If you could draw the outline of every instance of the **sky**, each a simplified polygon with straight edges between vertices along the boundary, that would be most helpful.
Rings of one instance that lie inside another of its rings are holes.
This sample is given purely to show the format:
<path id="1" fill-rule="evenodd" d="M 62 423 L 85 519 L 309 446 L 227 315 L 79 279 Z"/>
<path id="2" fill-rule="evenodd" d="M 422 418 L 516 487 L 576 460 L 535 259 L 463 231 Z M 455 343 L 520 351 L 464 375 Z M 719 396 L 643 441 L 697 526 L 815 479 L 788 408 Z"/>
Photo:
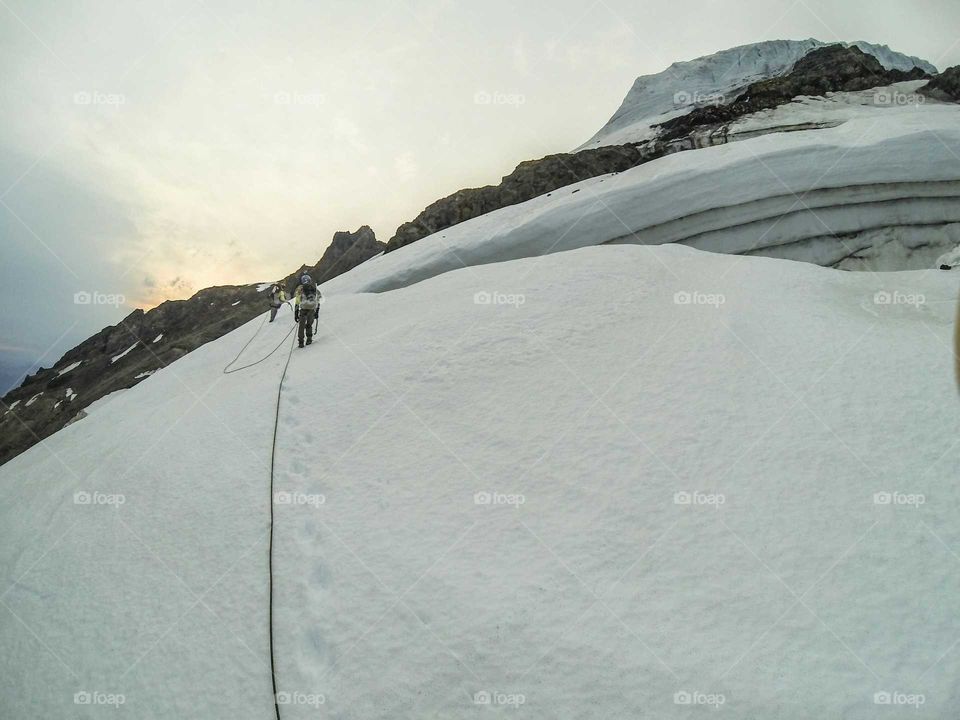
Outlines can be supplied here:
<path id="1" fill-rule="evenodd" d="M 661 0 L 483 0 L 163 0 L 0 0 L 0 393 L 18 381 L 28 369 L 52 365 L 67 349 L 134 310 L 189 296 L 205 286 L 272 280 L 319 258 L 335 231 L 370 225 L 382 241 L 432 201 L 463 188 L 495 183 L 523 160 L 571 150 L 587 140 L 609 119 L 638 75 L 660 72 L 670 64 L 743 44 L 772 39 L 868 40 L 929 60 L 942 69 L 960 64 L 960 4 L 954 0 L 691 0 L 681 6 Z"/>

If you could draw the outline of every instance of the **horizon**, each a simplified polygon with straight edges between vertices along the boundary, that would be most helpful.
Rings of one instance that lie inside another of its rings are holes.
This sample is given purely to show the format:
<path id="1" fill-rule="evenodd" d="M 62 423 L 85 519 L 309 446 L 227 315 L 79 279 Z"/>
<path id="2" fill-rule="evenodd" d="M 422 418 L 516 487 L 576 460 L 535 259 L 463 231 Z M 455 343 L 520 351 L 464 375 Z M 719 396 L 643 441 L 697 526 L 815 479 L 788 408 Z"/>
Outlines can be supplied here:
<path id="1" fill-rule="evenodd" d="M 960 8 L 943 0 L 936 11 L 919 13 L 908 2 L 851 3 L 839 8 L 815 2 L 738 3 L 745 19 L 732 28 L 719 22 L 732 8 L 704 0 L 690 9 L 703 22 L 678 26 L 666 3 L 641 8 L 613 0 L 534 7 L 501 2 L 479 10 L 447 2 L 380 2 L 365 6 L 291 3 L 265 11 L 252 4 L 173 2 L 161 8 L 140 1 L 118 8 L 100 1 L 68 14 L 52 2 L 20 2 L 3 3 L 7 132 L 0 143 L 0 213 L 6 233 L 3 289 L 9 309 L 0 328 L 0 386 L 5 393 L 38 367 L 47 367 L 90 334 L 119 321 L 137 307 L 149 309 L 166 300 L 185 299 L 205 287 L 263 282 L 320 259 L 335 233 L 369 225 L 383 242 L 427 205 L 462 188 L 495 184 L 524 160 L 572 150 L 588 140 L 613 115 L 637 77 L 722 50 L 777 39 L 862 40 L 929 61 L 942 70 L 960 63 L 960 42 L 948 31 Z M 78 305 L 72 298 L 82 291 L 124 299 L 114 305 Z M 39 285 L 45 302 L 26 302 Z"/>

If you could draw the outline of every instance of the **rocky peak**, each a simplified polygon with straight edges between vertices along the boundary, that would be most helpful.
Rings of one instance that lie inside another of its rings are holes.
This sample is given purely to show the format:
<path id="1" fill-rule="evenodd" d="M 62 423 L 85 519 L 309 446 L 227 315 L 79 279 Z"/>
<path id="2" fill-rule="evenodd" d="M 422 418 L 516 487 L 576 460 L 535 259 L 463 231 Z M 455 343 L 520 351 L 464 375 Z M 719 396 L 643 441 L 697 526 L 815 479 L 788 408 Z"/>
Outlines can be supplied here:
<path id="1" fill-rule="evenodd" d="M 318 263 L 311 268 L 306 268 L 316 282 L 321 283 L 384 251 L 385 244 L 377 240 L 374 232 L 368 225 L 364 225 L 354 232 L 344 231 L 335 232 L 331 243 Z"/>

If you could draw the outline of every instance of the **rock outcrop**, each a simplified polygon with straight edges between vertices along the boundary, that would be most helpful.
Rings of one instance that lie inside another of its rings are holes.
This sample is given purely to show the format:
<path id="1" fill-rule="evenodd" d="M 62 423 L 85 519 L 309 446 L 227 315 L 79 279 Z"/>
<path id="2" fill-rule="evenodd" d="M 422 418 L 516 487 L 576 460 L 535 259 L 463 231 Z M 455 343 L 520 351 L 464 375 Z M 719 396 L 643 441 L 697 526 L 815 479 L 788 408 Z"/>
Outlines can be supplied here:
<path id="1" fill-rule="evenodd" d="M 946 70 L 942 73 L 934 78 L 926 85 L 920 89 L 920 92 L 932 98 L 944 101 L 960 102 L 960 66 L 956 66 Z"/>
<path id="2" fill-rule="evenodd" d="M 377 240 L 373 230 L 368 226 L 364 225 L 355 232 L 340 231 L 335 233 L 332 241 L 317 264 L 311 268 L 313 278 L 317 283 L 322 283 L 384 251 L 385 244 Z"/>
<path id="3" fill-rule="evenodd" d="M 266 309 L 265 297 L 255 285 L 213 287 L 202 290 L 186 300 L 167 301 L 148 311 L 134 310 L 118 324 L 103 329 L 66 353 L 53 367 L 40 369 L 2 399 L 3 408 L 0 412 L 0 465 L 65 426 L 93 402 L 112 392 L 134 386 L 154 372 L 204 344 L 220 337 L 252 319 Z M 306 268 L 319 283 L 332 278 L 384 251 L 370 227 L 364 226 L 354 233 L 338 232 L 318 263 L 304 267 L 283 280 L 291 288 L 295 277 Z"/>

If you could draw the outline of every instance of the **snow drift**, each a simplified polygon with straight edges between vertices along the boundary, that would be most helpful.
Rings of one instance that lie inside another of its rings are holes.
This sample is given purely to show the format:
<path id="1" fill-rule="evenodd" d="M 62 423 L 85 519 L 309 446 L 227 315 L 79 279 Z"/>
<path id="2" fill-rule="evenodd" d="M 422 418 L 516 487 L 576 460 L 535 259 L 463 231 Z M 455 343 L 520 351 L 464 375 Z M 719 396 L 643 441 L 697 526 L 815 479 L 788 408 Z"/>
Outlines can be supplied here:
<path id="1" fill-rule="evenodd" d="M 693 705 L 722 706 L 731 717 L 879 717 L 888 701 L 915 718 L 945 718 L 958 704 L 960 609 L 957 419 L 949 349 L 955 284 L 946 273 L 841 273 L 803 263 L 702 253 L 679 245 L 600 247 L 463 269 L 385 295 L 329 295 L 315 346 L 293 353 L 279 410 L 274 561 L 277 666 L 282 718 L 485 717 L 491 710 L 531 717 L 687 717 Z M 283 353 L 229 377 L 220 371 L 257 332 L 241 361 L 263 358 L 291 327 L 288 310 L 258 332 L 259 319 L 197 350 L 0 468 L 1 714 L 5 717 L 267 718 L 273 712 L 267 649 L 267 533 L 271 431 Z"/>

